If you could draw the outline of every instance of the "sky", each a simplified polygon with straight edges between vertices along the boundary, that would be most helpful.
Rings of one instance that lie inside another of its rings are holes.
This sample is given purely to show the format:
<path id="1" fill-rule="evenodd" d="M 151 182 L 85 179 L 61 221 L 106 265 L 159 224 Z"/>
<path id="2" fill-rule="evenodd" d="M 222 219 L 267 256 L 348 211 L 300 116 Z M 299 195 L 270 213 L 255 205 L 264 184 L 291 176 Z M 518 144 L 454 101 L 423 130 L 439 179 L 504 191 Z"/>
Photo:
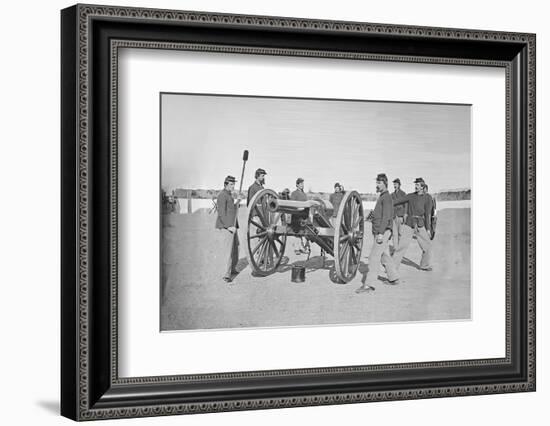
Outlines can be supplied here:
<path id="1" fill-rule="evenodd" d="M 166 93 L 161 95 L 161 187 L 169 192 L 174 188 L 221 189 L 226 175 L 233 175 L 240 181 L 243 150 L 250 151 L 242 187 L 246 188 L 254 181 L 254 171 L 261 167 L 267 171 L 265 187 L 280 191 L 285 188 L 295 189 L 296 177 L 305 179 L 305 191 L 332 192 L 335 182 L 341 182 L 347 190 L 356 190 L 363 193 L 375 192 L 375 178 L 378 173 L 386 173 L 390 181 L 399 176 L 406 192 L 413 191 L 415 177 L 423 177 L 429 185 L 430 193 L 448 189 L 471 188 L 471 106 L 465 105 L 310 99 L 226 96 Z"/>

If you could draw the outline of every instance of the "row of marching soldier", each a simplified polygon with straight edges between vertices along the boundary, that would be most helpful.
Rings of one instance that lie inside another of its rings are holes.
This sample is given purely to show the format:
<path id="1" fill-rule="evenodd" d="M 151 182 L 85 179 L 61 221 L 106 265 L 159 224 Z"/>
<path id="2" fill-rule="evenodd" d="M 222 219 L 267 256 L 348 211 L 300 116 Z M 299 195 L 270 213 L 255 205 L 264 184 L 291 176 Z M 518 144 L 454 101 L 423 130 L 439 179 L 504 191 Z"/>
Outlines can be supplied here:
<path id="1" fill-rule="evenodd" d="M 376 178 L 376 190 L 379 195 L 372 213 L 372 231 L 374 239 L 368 259 L 369 269 L 366 280 L 355 292 L 360 293 L 373 290 L 381 265 L 385 268 L 387 276 L 387 282 L 394 285 L 400 282 L 399 268 L 414 236 L 422 251 L 420 262 L 420 269 L 424 271 L 432 271 L 432 236 L 434 232 L 432 225 L 432 217 L 435 207 L 435 201 L 428 192 L 428 187 L 423 178 L 414 179 L 415 192 L 408 194 L 401 190 L 401 182 L 399 178 L 394 179 L 394 192 L 390 194 L 388 188 L 388 179 L 385 173 L 379 173 Z M 389 242 L 391 237 L 393 244 L 393 254 L 390 254 Z"/>

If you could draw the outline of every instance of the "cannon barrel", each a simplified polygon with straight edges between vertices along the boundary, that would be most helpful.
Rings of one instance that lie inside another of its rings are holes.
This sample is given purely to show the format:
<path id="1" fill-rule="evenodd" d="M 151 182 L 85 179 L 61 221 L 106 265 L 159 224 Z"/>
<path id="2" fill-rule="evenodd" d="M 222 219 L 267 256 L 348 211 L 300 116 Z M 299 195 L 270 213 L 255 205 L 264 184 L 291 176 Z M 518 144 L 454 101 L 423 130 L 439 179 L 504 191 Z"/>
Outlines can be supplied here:
<path id="1" fill-rule="evenodd" d="M 276 199 L 274 198 L 269 201 L 267 205 L 268 209 L 272 212 L 291 213 L 297 213 L 302 211 L 309 208 L 321 205 L 317 200 L 300 201 L 290 200 Z"/>

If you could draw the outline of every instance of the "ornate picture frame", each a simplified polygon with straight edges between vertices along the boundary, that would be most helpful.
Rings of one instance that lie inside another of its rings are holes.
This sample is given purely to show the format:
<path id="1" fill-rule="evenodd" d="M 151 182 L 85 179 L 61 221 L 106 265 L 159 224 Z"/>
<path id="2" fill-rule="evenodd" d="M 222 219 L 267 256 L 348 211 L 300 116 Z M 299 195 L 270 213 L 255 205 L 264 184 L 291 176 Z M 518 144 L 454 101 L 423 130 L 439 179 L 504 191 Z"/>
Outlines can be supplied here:
<path id="1" fill-rule="evenodd" d="M 535 35 L 518 33 L 256 16 L 85 5 L 77 5 L 61 11 L 62 90 L 61 151 L 62 230 L 61 331 L 61 414 L 74 420 L 86 420 L 289 407 L 531 391 L 535 390 Z M 117 124 L 118 50 L 125 47 L 155 49 L 340 59 L 500 67 L 506 72 L 506 230 L 506 322 L 506 357 L 500 358 L 396 364 L 361 365 L 314 368 L 145 377 L 119 377 L 117 294 L 118 224 Z"/>

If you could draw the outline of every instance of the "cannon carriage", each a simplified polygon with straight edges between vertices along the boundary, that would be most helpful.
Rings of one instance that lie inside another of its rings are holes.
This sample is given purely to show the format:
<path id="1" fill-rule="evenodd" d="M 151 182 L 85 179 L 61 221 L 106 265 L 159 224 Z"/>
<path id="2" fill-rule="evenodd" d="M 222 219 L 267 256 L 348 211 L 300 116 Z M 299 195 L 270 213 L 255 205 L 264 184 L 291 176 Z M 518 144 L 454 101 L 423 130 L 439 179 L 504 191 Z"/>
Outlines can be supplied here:
<path id="1" fill-rule="evenodd" d="M 282 199 L 280 195 L 270 189 L 262 189 L 254 195 L 249 204 L 247 220 L 247 229 L 246 252 L 249 264 L 256 275 L 266 276 L 276 271 L 283 258 L 288 237 L 306 241 L 308 249 L 311 242 L 321 247 L 321 255 L 329 254 L 334 258 L 335 274 L 341 282 L 348 282 L 354 278 L 359 267 L 363 243 L 364 227 L 364 214 L 361 196 L 355 191 L 346 192 L 339 206 L 336 216 L 332 222 L 333 208 L 329 202 L 319 199 L 300 201 Z"/>

